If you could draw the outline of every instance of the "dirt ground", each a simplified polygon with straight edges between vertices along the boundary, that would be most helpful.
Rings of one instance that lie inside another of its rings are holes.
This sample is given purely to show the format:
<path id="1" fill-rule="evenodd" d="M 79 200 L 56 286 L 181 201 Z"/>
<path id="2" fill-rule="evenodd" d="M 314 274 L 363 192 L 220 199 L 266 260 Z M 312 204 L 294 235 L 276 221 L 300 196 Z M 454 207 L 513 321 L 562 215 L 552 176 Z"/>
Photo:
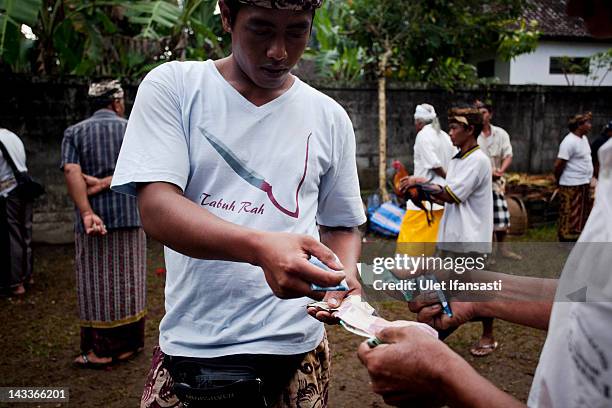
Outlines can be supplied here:
<path id="1" fill-rule="evenodd" d="M 70 402 L 66 404 L 17 404 L 21 407 L 35 406 L 48 407 L 137 407 L 150 361 L 151 351 L 157 343 L 158 325 L 164 311 L 163 302 L 164 275 L 158 272 L 163 266 L 163 254 L 161 245 L 150 241 L 148 255 L 148 318 L 146 326 L 146 349 L 137 358 L 103 371 L 72 368 L 71 361 L 79 352 L 79 334 L 72 246 L 39 246 L 35 248 L 35 283 L 24 298 L 7 297 L 0 299 L 0 325 L 2 332 L 0 339 L 0 387 L 13 386 L 60 386 L 69 388 Z M 468 353 L 469 346 L 477 340 L 480 334 L 480 324 L 474 323 L 463 326 L 447 339 L 447 344 L 460 354 L 482 374 L 504 390 L 525 402 L 546 333 L 496 320 L 495 333 L 500 343 L 499 349 L 490 356 L 476 359 Z M 356 357 L 356 350 L 362 339 L 344 331 L 338 327 L 329 327 L 328 332 L 333 354 L 330 407 L 383 407 L 385 402 L 369 390 L 367 372 Z M 388 319 L 410 319 L 411 315 L 405 306 L 396 302 L 379 303 L 381 315 Z M 535 232 L 535 240 L 549 239 L 553 229 Z"/>

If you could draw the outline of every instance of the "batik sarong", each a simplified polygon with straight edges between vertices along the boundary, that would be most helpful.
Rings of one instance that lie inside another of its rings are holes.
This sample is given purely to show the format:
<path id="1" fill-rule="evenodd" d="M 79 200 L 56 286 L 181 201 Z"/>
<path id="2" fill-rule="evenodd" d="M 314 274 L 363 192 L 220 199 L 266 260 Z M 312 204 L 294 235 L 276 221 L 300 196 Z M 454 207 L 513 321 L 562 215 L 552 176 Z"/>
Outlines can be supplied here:
<path id="1" fill-rule="evenodd" d="M 592 208 L 593 202 L 590 192 L 590 184 L 575 186 L 560 186 L 559 190 L 560 204 L 559 215 L 558 236 L 560 241 L 576 241 L 582 232 Z"/>
<path id="2" fill-rule="evenodd" d="M 276 396 L 275 401 L 269 403 L 272 408 L 327 408 L 329 382 L 330 378 L 330 350 L 326 336 L 316 349 L 306 353 L 286 385 L 282 384 L 273 384 L 282 387 L 280 394 Z M 155 347 L 153 354 L 151 368 L 148 375 L 141 401 L 141 408 L 180 408 L 184 407 L 173 392 L 174 381 L 164 366 L 164 354 L 159 347 Z"/>

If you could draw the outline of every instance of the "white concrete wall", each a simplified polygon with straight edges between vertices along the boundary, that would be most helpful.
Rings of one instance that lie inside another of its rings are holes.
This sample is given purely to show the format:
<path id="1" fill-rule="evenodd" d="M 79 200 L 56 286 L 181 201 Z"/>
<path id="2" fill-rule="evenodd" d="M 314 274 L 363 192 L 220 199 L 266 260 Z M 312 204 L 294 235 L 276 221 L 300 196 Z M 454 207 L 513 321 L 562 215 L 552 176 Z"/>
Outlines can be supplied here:
<path id="1" fill-rule="evenodd" d="M 508 83 L 512 85 L 539 84 L 537 85 L 568 85 L 568 82 L 563 74 L 549 74 L 550 57 L 589 57 L 599 52 L 612 48 L 612 43 L 605 44 L 572 42 L 563 42 L 541 41 L 538 47 L 533 53 L 520 55 L 511 61 L 510 68 L 509 82 L 501 81 L 501 83 Z M 569 83 L 578 86 L 598 86 L 605 71 L 600 71 L 595 74 L 600 77 L 594 81 L 586 75 L 568 75 Z M 612 72 L 609 72 L 601 85 L 604 86 L 612 86 Z M 590 77 L 594 72 L 592 67 Z"/>

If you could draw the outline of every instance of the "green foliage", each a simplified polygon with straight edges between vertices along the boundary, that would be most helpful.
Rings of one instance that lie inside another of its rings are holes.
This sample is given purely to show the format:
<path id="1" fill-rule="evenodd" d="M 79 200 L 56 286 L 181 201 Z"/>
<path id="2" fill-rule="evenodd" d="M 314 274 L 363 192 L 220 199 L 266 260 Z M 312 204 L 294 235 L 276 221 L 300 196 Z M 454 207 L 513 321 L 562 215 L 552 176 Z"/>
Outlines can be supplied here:
<path id="1" fill-rule="evenodd" d="M 538 23 L 535 19 L 528 23 L 523 19 L 521 19 L 518 28 L 513 29 L 510 22 L 503 22 L 500 26 L 500 36 L 498 50 L 497 54 L 505 61 L 509 61 L 516 56 L 525 53 L 533 52 L 537 46 L 539 37 L 541 33 L 537 30 Z"/>
<path id="2" fill-rule="evenodd" d="M 22 24 L 31 25 L 35 23 L 43 0 L 0 0 L 0 60 L 9 63 L 13 63 L 17 62 L 31 44 L 27 44 L 25 39 L 21 33 L 21 28 Z"/>
<path id="3" fill-rule="evenodd" d="M 229 42 L 224 40 L 219 17 L 213 14 L 217 0 L 157 0 L 153 1 L 137 0 L 0 0 L 0 27 L 6 27 L 1 38 L 19 39 L 19 43 L 12 41 L 0 50 L 2 69 L 23 73 L 63 75 L 140 77 L 149 70 L 167 60 L 188 58 L 199 60 L 221 57 L 227 50 Z M 22 23 L 31 26 L 36 40 L 27 40 L 16 30 Z M 22 16 L 22 4 L 28 3 L 29 16 Z"/>
<path id="4" fill-rule="evenodd" d="M 478 82 L 475 67 L 469 62 L 471 58 L 484 52 L 494 53 L 499 52 L 505 59 L 534 50 L 539 35 L 533 23 L 527 23 L 519 19 L 528 3 L 524 0 L 492 0 L 485 3 L 479 0 L 382 0 L 374 2 L 367 0 L 353 0 L 345 2 L 329 2 L 326 11 L 317 15 L 315 49 L 310 52 L 315 60 L 320 59 L 318 66 L 325 66 L 329 72 L 325 72 L 326 76 L 344 80 L 362 79 L 371 80 L 381 76 L 400 81 L 423 81 L 452 90 L 459 84 Z M 386 51 L 389 58 L 384 67 L 379 66 Z M 344 49 L 352 50 L 345 59 Z M 345 66 L 356 66 L 347 72 Z"/>
<path id="5" fill-rule="evenodd" d="M 363 49 L 343 31 L 343 27 L 338 24 L 346 19 L 347 8 L 337 7 L 334 3 L 328 2 L 316 13 L 313 29 L 312 45 L 306 52 L 304 57 L 314 61 L 319 75 L 326 79 L 347 81 L 351 82 L 359 79 L 364 73 L 362 65 L 362 61 L 365 57 Z"/>
<path id="6" fill-rule="evenodd" d="M 590 71 L 589 80 L 591 80 L 593 85 L 602 85 L 604 81 L 607 76 L 612 70 L 612 49 L 607 49 L 609 50 L 598 53 L 594 55 L 590 58 Z"/>

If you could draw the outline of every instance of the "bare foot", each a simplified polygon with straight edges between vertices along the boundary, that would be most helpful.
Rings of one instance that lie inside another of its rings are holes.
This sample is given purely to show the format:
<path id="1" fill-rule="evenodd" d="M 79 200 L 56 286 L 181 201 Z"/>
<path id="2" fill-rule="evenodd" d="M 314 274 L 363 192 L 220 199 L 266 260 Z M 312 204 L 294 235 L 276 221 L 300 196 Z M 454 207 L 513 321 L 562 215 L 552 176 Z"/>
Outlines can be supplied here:
<path id="1" fill-rule="evenodd" d="M 501 256 L 508 259 L 517 260 L 521 260 L 523 259 L 521 255 L 518 254 L 508 250 L 501 252 Z"/>
<path id="2" fill-rule="evenodd" d="M 136 353 L 133 351 L 129 351 L 120 354 L 117 356 L 117 360 L 122 361 L 122 360 L 126 360 L 133 356 Z"/>
<path id="3" fill-rule="evenodd" d="M 492 353 L 496 350 L 498 346 L 498 342 L 494 341 L 494 339 L 490 338 L 482 338 L 470 348 L 470 352 L 473 356 L 478 357 L 483 357 L 488 355 Z"/>
<path id="4" fill-rule="evenodd" d="M 142 348 L 138 348 L 138 349 L 130 351 L 125 352 L 120 354 L 116 357 L 116 360 L 120 361 L 124 361 L 129 360 L 133 357 L 139 353 L 144 349 Z"/>
<path id="5" fill-rule="evenodd" d="M 21 296 L 25 294 L 26 292 L 25 288 L 24 288 L 23 284 L 19 284 L 19 285 L 13 288 L 11 292 L 13 296 Z"/>

